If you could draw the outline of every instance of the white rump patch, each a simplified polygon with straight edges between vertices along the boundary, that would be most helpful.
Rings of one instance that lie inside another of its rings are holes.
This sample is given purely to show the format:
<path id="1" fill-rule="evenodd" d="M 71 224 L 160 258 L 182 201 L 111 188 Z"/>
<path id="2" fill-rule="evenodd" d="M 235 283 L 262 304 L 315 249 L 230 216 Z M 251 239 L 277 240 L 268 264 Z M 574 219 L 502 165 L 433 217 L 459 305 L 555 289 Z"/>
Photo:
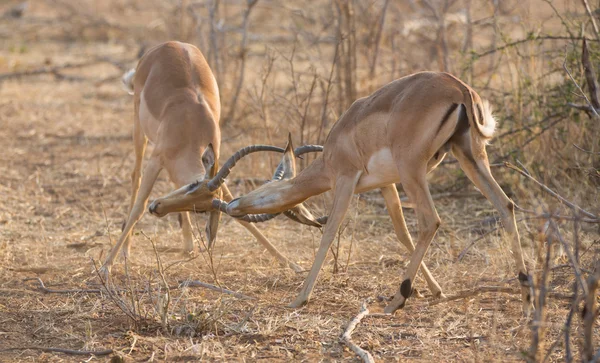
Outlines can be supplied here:
<path id="1" fill-rule="evenodd" d="M 124 87 L 129 94 L 132 95 L 134 94 L 134 90 L 133 81 L 135 74 L 136 70 L 132 68 L 130 70 L 123 74 L 122 78 L 122 82 L 124 86 Z"/>
<path id="2" fill-rule="evenodd" d="M 483 116 L 482 125 L 479 125 L 481 133 L 487 138 L 492 138 L 495 131 L 496 125 L 496 121 L 493 115 L 491 106 L 487 100 L 483 100 L 482 104 L 483 112 Z"/>

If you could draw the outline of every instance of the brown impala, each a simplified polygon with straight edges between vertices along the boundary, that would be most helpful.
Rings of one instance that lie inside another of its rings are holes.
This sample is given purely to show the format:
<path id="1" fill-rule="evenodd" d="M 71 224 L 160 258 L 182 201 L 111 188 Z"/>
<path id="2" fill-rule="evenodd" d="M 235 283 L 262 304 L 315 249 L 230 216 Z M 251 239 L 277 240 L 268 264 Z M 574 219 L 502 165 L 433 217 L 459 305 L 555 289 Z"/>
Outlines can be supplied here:
<path id="1" fill-rule="evenodd" d="M 178 187 L 214 176 L 217 169 L 221 138 L 219 123 L 221 109 L 217 83 L 205 59 L 199 49 L 192 45 L 178 42 L 167 42 L 149 50 L 140 60 L 136 69 L 129 72 L 122 79 L 134 97 L 134 123 L 133 136 L 135 151 L 135 164 L 132 176 L 132 190 L 129 216 L 118 241 L 108 256 L 100 271 L 106 278 L 121 247 L 125 256 L 129 255 L 131 231 L 144 212 L 150 193 L 161 170 L 166 169 L 172 182 Z M 244 221 L 240 221 L 257 239 L 272 254 L 282 263 L 298 272 L 303 269 L 282 255 L 277 250 L 255 226 Z M 181 212 L 184 252 L 191 252 L 194 246 L 189 212 Z M 211 210 L 206 229 L 209 247 L 216 237 L 220 211 Z M 142 175 L 141 170 L 142 162 L 148 140 L 155 145 Z M 231 200 L 232 196 L 226 185 L 222 184 L 214 193 L 219 196 L 222 190 L 225 200 Z"/>
<path id="2" fill-rule="evenodd" d="M 297 298 L 291 304 L 292 308 L 300 306 L 308 301 L 328 250 L 344 217 L 353 194 L 381 188 L 400 241 L 412 249 L 412 244 L 402 213 L 395 183 L 401 183 L 410 200 L 414 203 L 418 220 L 418 240 L 399 290 L 384 311 L 390 313 L 402 307 L 413 291 L 412 283 L 440 223 L 426 180 L 426 175 L 438 165 L 449 151 L 456 157 L 465 173 L 501 214 L 503 224 L 510 239 L 521 288 L 524 312 L 528 313 L 532 307 L 529 278 L 523 258 L 519 236 L 514 215 L 514 204 L 504 193 L 491 174 L 485 146 L 494 133 L 495 122 L 487 102 L 483 101 L 473 89 L 452 75 L 445 73 L 421 72 L 393 81 L 367 97 L 357 100 L 334 125 L 325 143 L 323 154 L 294 178 L 272 182 L 228 203 L 216 201 L 212 206 L 224 209 L 231 216 L 238 217 L 251 214 L 278 213 L 288 210 L 310 197 L 334 189 L 334 200 L 315 261 Z M 203 182 L 193 186 L 185 198 L 180 197 L 175 207 L 168 196 L 156 200 L 149 208 L 152 213 L 158 215 L 187 210 L 199 205 L 208 206 L 208 201 L 217 197 Z M 441 290 L 430 277 L 428 281 L 434 295 L 441 295 Z"/>

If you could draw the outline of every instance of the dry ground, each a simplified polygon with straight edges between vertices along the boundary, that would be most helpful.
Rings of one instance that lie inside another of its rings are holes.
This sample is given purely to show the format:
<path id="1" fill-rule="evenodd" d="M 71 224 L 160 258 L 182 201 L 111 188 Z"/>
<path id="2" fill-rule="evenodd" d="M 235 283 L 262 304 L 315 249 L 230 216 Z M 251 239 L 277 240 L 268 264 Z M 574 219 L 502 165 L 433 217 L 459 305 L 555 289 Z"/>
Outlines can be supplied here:
<path id="1" fill-rule="evenodd" d="M 182 261 L 180 232 L 175 216 L 159 219 L 146 215 L 136 227 L 156 242 L 170 286 L 186 278 L 210 282 L 252 296 L 255 300 L 244 300 L 199 288 L 172 290 L 168 329 L 161 328 L 156 298 L 160 280 L 151 242 L 140 233 L 133 238 L 133 257 L 126 275 L 121 259 L 113 270 L 117 286 L 132 286 L 136 293 L 124 294 L 124 303 L 132 305 L 127 296 L 140 300 L 140 323 L 136 327 L 108 296 L 91 293 L 43 294 L 34 281 L 24 282 L 25 278 L 38 277 L 53 289 L 86 289 L 98 287 L 93 265 L 104 257 L 119 234 L 129 198 L 133 152 L 130 134 L 132 112 L 131 100 L 116 79 L 101 83 L 45 75 L 6 81 L 0 85 L 0 345 L 0 361 L 77 361 L 89 358 L 29 349 L 4 350 L 30 346 L 98 350 L 111 348 L 128 361 L 184 361 L 201 359 L 225 361 L 265 360 L 354 361 L 356 357 L 337 340 L 364 300 L 394 294 L 409 256 L 397 241 L 378 192 L 363 196 L 350 211 L 339 254 L 340 271 L 333 274 L 333 260 L 328 261 L 308 306 L 300 309 L 285 308 L 298 291 L 305 276 L 282 267 L 239 225 L 224 216 L 213 258 L 213 269 L 205 252 L 192 260 Z M 522 315 L 518 295 L 490 293 L 428 307 L 425 298 L 416 298 L 394 316 L 365 318 L 354 334 L 354 340 L 381 361 L 520 361 L 531 343 L 530 328 Z M 513 260 L 505 242 L 497 232 L 481 239 L 460 262 L 458 256 L 469 243 L 491 229 L 489 217 L 496 216 L 490 204 L 469 185 L 460 196 L 437 199 L 436 203 L 443 225 L 424 260 L 448 295 L 477 286 L 499 286 L 517 288 Z M 123 55 L 123 46 L 101 42 L 78 43 L 70 48 L 61 43 L 41 42 L 26 49 L 2 49 L 2 73 L 9 70 L 9 62 L 38 65 L 51 58 L 55 64 L 82 61 L 98 55 Z M 259 227 L 284 255 L 309 269 L 321 232 L 279 218 Z M 551 299 L 548 304 L 548 345 L 556 340 L 569 307 L 567 302 Z M 110 64 L 100 64 L 63 73 L 96 79 L 109 78 L 122 72 Z M 267 161 L 255 156 L 234 172 L 235 177 L 268 177 Z M 533 241 L 537 231 L 537 222 L 519 223 L 528 264 L 535 267 Z M 568 293 L 573 279 L 569 270 L 558 268 L 553 271 L 552 291 Z M 152 196 L 169 191 L 171 187 L 163 174 Z M 584 230 L 581 237 L 586 249 L 598 234 Z M 224 156 L 239 146 L 235 141 L 224 143 Z M 417 228 L 412 211 L 405 211 L 412 232 Z M 384 304 L 373 300 L 370 305 L 371 312 L 380 312 Z M 559 361 L 565 352 L 560 346 L 550 358 Z M 419 278 L 416 286 L 427 297 L 426 283 Z M 204 216 L 197 216 L 199 231 L 203 230 Z M 243 186 L 233 186 L 236 195 L 243 191 Z M 223 135 L 238 133 L 231 127 Z M 91 360 L 109 360 L 102 356 Z"/>

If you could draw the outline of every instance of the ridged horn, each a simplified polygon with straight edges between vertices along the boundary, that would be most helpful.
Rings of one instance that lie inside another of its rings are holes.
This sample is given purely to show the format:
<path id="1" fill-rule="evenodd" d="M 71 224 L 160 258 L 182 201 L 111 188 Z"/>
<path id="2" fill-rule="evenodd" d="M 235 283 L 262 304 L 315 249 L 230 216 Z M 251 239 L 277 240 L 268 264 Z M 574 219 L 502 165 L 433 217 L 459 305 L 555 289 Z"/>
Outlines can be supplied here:
<path id="1" fill-rule="evenodd" d="M 238 161 L 249 154 L 256 152 L 265 151 L 279 152 L 281 153 L 285 152 L 283 148 L 267 145 L 252 145 L 243 148 L 239 150 L 233 155 L 228 159 L 215 176 L 208 182 L 207 186 L 210 191 L 214 191 L 220 187 L 224 181 Z"/>
<path id="2" fill-rule="evenodd" d="M 262 214 L 250 214 L 239 217 L 234 217 L 236 219 L 251 223 L 258 223 L 267 221 L 276 217 L 281 213 L 270 214 L 264 213 Z M 224 201 L 217 199 L 213 199 L 212 204 L 213 208 L 218 209 L 223 212 L 227 214 L 227 210 L 228 203 Z"/>

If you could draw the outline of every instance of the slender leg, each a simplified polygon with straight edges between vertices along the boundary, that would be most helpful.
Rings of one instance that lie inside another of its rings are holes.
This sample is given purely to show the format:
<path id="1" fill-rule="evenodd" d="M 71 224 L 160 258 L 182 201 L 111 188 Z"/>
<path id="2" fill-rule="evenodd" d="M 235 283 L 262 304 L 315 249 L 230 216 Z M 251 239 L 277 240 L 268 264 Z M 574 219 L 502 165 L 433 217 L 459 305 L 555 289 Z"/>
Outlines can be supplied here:
<path id="1" fill-rule="evenodd" d="M 360 171 L 353 175 L 349 176 L 339 176 L 336 181 L 333 205 L 326 225 L 325 226 L 319 249 L 309 274 L 306 279 L 298 296 L 289 306 L 295 308 L 299 307 L 308 302 L 319 273 L 322 267 L 331 244 L 335 238 L 338 230 L 344 218 L 351 201 L 357 183 L 363 171 Z"/>
<path id="2" fill-rule="evenodd" d="M 293 271 L 298 272 L 304 271 L 302 267 L 289 260 L 283 255 L 279 252 L 275 246 L 271 244 L 269 240 L 252 224 L 245 221 L 235 220 L 247 229 L 257 240 L 260 244 L 268 250 L 270 254 L 274 256 L 282 265 L 290 267 Z M 222 186 L 224 200 L 228 202 L 234 198 L 225 183 Z"/>
<path id="3" fill-rule="evenodd" d="M 408 251 L 412 254 L 415 249 L 410 234 L 406 225 L 402 210 L 401 203 L 396 186 L 394 184 L 381 188 L 382 193 L 398 239 L 404 245 Z M 441 288 L 424 263 L 421 263 L 420 269 L 422 272 L 430 290 L 434 297 L 444 297 Z"/>
<path id="4" fill-rule="evenodd" d="M 135 156 L 135 162 L 134 169 L 131 175 L 132 185 L 132 190 L 129 208 L 128 211 L 131 214 L 132 209 L 137 198 L 142 176 L 141 172 L 142 164 L 148 140 L 141 129 L 137 116 L 137 111 L 136 114 L 134 124 L 133 136 Z M 130 249 L 131 237 L 129 234 L 124 242 L 123 253 L 126 258 L 129 258 L 130 254 Z M 125 227 L 124 223 L 123 229 Z"/>
<path id="5" fill-rule="evenodd" d="M 403 281 L 400 288 L 390 303 L 384 310 L 385 313 L 392 313 L 398 309 L 403 307 L 406 301 L 412 292 L 412 285 L 418 269 L 422 262 L 424 256 L 440 224 L 440 220 L 432 200 L 426 180 L 426 169 L 421 170 L 409 166 L 409 168 L 399 167 L 400 175 L 407 175 L 406 180 L 402 179 L 402 184 L 410 200 L 416 202 L 416 210 L 419 230 L 418 237 L 418 242 L 409 264 L 405 272 Z M 402 173 L 403 170 L 414 170 L 416 169 L 416 173 Z"/>
<path id="6" fill-rule="evenodd" d="M 109 273 L 116 256 L 128 237 L 129 237 L 134 226 L 142 216 L 145 210 L 150 193 L 161 169 L 162 169 L 159 158 L 153 156 L 148 162 L 148 163 L 144 170 L 138 195 L 136 199 L 124 229 L 117 243 L 108 256 L 100 271 L 100 273 L 107 277 Z"/>
<path id="7" fill-rule="evenodd" d="M 183 254 L 188 255 L 193 252 L 194 248 L 194 243 L 192 230 L 192 226 L 189 212 L 180 212 L 181 220 L 181 224 L 183 239 L 184 248 L 183 249 Z"/>
<path id="8" fill-rule="evenodd" d="M 533 308 L 531 296 L 531 291 L 530 278 L 525 265 L 518 231 L 514 213 L 514 204 L 506 195 L 502 190 L 493 177 L 489 168 L 489 163 L 485 153 L 477 153 L 481 156 L 476 160 L 467 144 L 463 142 L 453 146 L 452 152 L 459 162 L 462 169 L 469 178 L 500 213 L 503 225 L 507 234 L 511 241 L 511 248 L 518 272 L 518 277 L 521 285 L 523 308 L 523 312 L 527 315 L 531 312 Z"/>

